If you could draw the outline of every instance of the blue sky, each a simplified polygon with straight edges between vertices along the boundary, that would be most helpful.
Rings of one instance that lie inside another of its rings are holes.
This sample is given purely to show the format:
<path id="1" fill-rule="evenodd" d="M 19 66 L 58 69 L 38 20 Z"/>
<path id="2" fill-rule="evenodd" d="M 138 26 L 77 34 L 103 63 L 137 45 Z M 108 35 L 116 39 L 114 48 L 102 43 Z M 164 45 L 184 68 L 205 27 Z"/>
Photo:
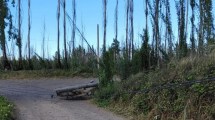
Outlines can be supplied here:
<path id="1" fill-rule="evenodd" d="M 39 54 L 41 54 L 42 43 L 43 33 L 43 26 L 45 21 L 46 27 L 45 40 L 46 54 L 45 52 L 47 58 L 49 53 L 52 57 L 57 49 L 57 22 L 56 18 L 57 10 L 57 0 L 31 0 L 31 17 L 32 21 L 31 38 L 31 47 Z M 102 0 L 76 0 L 77 8 L 77 28 L 82 29 L 82 25 L 83 23 L 84 33 L 86 38 L 90 44 L 96 48 L 96 27 L 98 23 L 100 26 L 100 47 L 102 46 L 103 32 L 103 22 Z M 144 10 L 145 6 L 143 0 L 134 0 L 134 25 L 135 43 L 137 46 L 141 44 L 141 39 L 140 41 L 139 35 L 142 31 L 145 25 L 145 19 Z M 107 29 L 107 45 L 110 46 L 114 37 L 114 12 L 115 8 L 116 0 L 108 0 L 108 7 L 107 9 L 108 13 L 107 18 L 108 16 Z M 119 22 L 118 20 L 119 26 L 119 40 L 122 45 L 125 38 L 125 0 L 119 0 Z M 27 27 L 28 24 L 27 19 L 27 0 L 22 0 L 22 32 L 23 54 L 26 55 Z M 171 4 L 171 9 L 173 29 L 174 34 L 177 34 L 177 19 L 175 9 L 175 5 L 174 0 L 170 0 Z M 66 8 L 68 13 L 72 16 L 72 0 L 66 0 L 67 4 Z M 67 25 L 67 42 L 71 41 L 71 28 L 68 22 Z M 63 49 L 63 23 L 62 19 L 61 20 L 60 24 L 61 26 L 61 33 L 60 31 L 61 39 L 61 49 Z M 17 26 L 17 7 L 11 9 L 14 16 L 14 21 Z M 76 47 L 81 43 L 79 34 L 76 31 Z M 61 12 L 61 19 L 63 17 L 63 13 Z M 7 44 L 10 46 L 10 43 Z M 149 21 L 150 23 L 150 18 Z"/>

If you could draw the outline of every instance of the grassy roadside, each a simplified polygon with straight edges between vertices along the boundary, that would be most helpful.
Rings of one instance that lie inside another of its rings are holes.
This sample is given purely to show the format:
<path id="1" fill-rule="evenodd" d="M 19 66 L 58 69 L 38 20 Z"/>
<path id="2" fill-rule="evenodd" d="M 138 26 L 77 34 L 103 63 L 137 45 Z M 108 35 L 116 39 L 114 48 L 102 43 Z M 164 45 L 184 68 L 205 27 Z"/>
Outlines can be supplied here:
<path id="1" fill-rule="evenodd" d="M 85 71 L 78 71 L 62 70 L 24 70 L 20 71 L 0 71 L 0 79 L 29 79 L 33 78 L 31 79 L 42 78 L 56 78 L 60 77 L 65 78 L 78 76 L 83 77 L 87 77 L 85 78 L 89 77 L 96 76 L 94 73 Z"/>
<path id="2" fill-rule="evenodd" d="M 140 73 L 131 77 L 128 79 L 104 88 L 100 88 L 95 97 L 96 100 L 99 105 L 107 108 L 119 114 L 123 115 L 127 118 L 133 120 L 185 120 L 189 119 L 198 120 L 215 120 L 215 81 L 213 82 L 195 83 L 191 85 L 185 86 L 179 85 L 179 87 L 174 86 L 169 88 L 161 89 L 157 89 L 154 87 L 159 85 L 164 86 L 170 84 L 184 83 L 195 80 L 200 80 L 204 78 L 215 78 L 215 55 L 209 55 L 204 57 L 198 58 L 186 58 L 180 61 L 173 61 L 168 64 L 165 68 L 159 69 L 145 73 Z M 145 90 L 149 88 L 149 92 L 140 92 Z"/>
<path id="3" fill-rule="evenodd" d="M 12 117 L 13 105 L 6 100 L 8 99 L 3 98 L 5 97 L 0 96 L 0 120 L 12 120 Z"/>

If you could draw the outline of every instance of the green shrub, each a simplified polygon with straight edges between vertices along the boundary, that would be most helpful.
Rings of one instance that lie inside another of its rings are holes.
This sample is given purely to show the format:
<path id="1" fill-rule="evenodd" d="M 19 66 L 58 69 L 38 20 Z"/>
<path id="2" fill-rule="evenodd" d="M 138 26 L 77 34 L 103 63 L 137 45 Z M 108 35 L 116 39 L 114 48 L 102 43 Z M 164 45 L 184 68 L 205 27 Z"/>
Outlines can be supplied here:
<path id="1" fill-rule="evenodd" d="M 112 83 L 108 84 L 108 85 L 104 87 L 100 86 L 98 90 L 96 91 L 94 96 L 96 101 L 99 105 L 99 106 L 104 107 L 108 105 L 109 105 L 109 104 L 111 101 L 117 89 L 116 85 Z"/>
<path id="2" fill-rule="evenodd" d="M 12 113 L 13 105 L 8 102 L 5 98 L 0 96 L 0 120 L 8 120 L 12 119 Z"/>

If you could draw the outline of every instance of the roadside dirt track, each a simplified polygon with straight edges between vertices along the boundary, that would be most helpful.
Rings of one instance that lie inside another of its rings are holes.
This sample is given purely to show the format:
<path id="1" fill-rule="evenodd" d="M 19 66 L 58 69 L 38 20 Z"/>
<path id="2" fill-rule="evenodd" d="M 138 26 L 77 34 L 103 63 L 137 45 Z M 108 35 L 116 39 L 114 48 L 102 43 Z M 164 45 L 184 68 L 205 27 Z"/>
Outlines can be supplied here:
<path id="1" fill-rule="evenodd" d="M 60 79 L 61 78 L 55 79 L 51 79 L 29 80 L 0 80 L 0 94 L 5 96 L 16 105 L 16 116 L 17 116 L 16 120 L 121 120 L 125 119 L 101 108 L 96 107 L 95 105 L 91 104 L 89 100 L 80 100 L 82 99 L 74 100 L 67 100 L 61 99 L 55 96 L 54 89 L 61 87 L 64 87 L 70 85 L 76 85 L 80 84 L 87 83 L 92 80 L 97 80 L 93 78 L 86 78 L 88 79 L 82 78 Z M 51 96 L 54 94 L 53 99 Z"/>

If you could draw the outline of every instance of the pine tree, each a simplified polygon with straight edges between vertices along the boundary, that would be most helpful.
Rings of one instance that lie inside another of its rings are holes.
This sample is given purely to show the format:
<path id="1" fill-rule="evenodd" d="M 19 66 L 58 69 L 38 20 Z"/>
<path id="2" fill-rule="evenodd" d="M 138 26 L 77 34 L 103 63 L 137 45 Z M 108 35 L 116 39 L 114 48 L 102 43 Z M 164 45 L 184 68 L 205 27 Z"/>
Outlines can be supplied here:
<path id="1" fill-rule="evenodd" d="M 13 30 L 14 28 L 12 22 L 12 14 L 11 16 L 10 11 L 8 5 L 8 1 L 6 0 L 0 0 L 0 46 L 2 51 L 3 57 L 3 66 L 6 71 L 7 68 L 7 70 L 11 69 L 11 67 L 7 57 L 6 46 L 6 37 L 5 33 L 6 25 L 9 25 L 9 32 L 8 30 L 9 39 L 14 38 L 16 38 L 16 35 Z M 12 2 L 13 7 L 15 3 L 14 1 L 13 1 Z"/>

